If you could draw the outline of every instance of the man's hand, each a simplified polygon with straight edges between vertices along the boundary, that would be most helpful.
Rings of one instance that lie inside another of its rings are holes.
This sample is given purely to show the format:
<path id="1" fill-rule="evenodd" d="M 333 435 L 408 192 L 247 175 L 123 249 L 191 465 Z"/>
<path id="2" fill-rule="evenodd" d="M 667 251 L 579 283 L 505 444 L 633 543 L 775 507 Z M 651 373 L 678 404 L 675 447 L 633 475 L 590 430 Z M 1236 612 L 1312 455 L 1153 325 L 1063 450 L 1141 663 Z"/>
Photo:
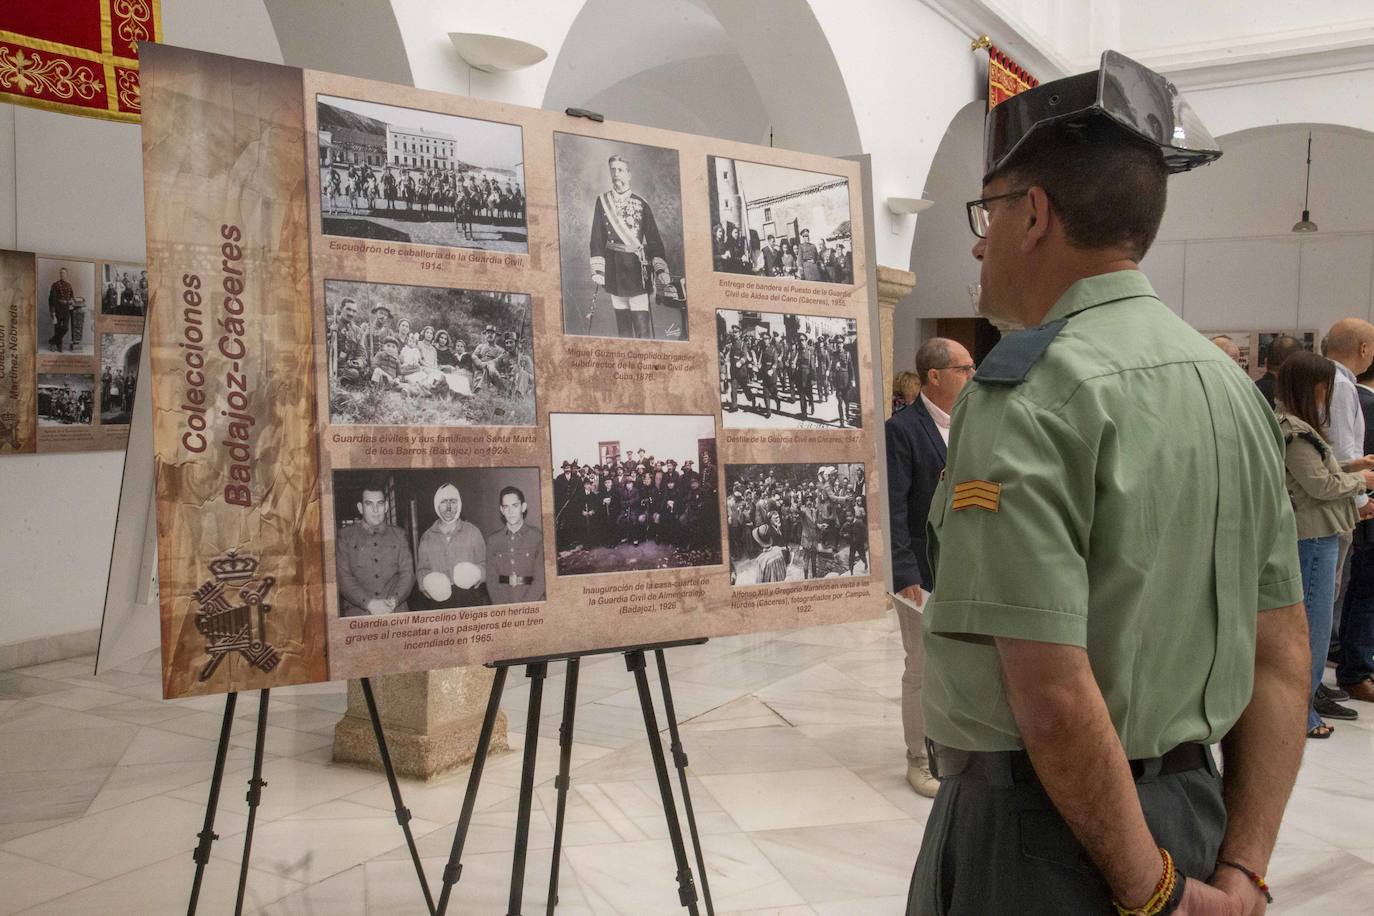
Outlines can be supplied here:
<path id="1" fill-rule="evenodd" d="M 1243 916 L 1241 905 L 1237 900 L 1217 888 L 1196 880 L 1186 880 L 1184 891 L 1179 907 L 1173 912 L 1179 916 Z"/>
<path id="2" fill-rule="evenodd" d="M 919 584 L 909 586 L 901 590 L 898 594 L 902 597 L 914 603 L 918 609 L 922 609 L 924 602 L 924 593 L 920 585 Z M 1370 505 L 1374 505 L 1373 500 Z"/>
<path id="3" fill-rule="evenodd" d="M 390 609 L 384 599 L 375 598 L 368 601 L 366 607 L 367 611 L 373 615 L 380 615 L 389 613 Z"/>
<path id="4" fill-rule="evenodd" d="M 1218 866 L 1209 883 L 1223 892 L 1233 901 L 1233 912 L 1247 916 L 1262 916 L 1266 913 L 1268 904 L 1266 899 L 1257 886 L 1245 875 L 1239 871 L 1228 866 Z"/>
<path id="5" fill-rule="evenodd" d="M 1369 500 L 1365 505 L 1360 507 L 1358 511 L 1358 517 L 1362 520 L 1366 520 L 1374 518 L 1374 500 Z"/>
<path id="6" fill-rule="evenodd" d="M 605 283 L 605 279 L 604 274 L 596 273 L 592 273 L 592 281 L 596 287 L 604 287 Z"/>
<path id="7" fill-rule="evenodd" d="M 1347 464 L 1346 470 L 1354 472 L 1374 469 L 1374 455 L 1366 455 L 1360 458 L 1354 459 Z"/>

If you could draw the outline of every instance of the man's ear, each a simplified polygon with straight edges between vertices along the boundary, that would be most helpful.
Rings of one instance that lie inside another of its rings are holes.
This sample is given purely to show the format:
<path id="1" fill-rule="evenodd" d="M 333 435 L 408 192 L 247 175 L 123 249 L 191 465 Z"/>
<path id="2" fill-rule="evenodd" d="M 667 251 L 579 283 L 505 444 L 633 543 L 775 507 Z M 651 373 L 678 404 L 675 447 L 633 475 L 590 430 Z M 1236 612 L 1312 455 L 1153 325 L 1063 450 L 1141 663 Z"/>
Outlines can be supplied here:
<path id="1" fill-rule="evenodd" d="M 1027 192 L 1026 197 L 1028 212 L 1025 217 L 1027 228 L 1022 243 L 1022 250 L 1028 252 L 1044 241 L 1049 234 L 1052 212 L 1049 197 L 1043 189 L 1033 185 Z"/>

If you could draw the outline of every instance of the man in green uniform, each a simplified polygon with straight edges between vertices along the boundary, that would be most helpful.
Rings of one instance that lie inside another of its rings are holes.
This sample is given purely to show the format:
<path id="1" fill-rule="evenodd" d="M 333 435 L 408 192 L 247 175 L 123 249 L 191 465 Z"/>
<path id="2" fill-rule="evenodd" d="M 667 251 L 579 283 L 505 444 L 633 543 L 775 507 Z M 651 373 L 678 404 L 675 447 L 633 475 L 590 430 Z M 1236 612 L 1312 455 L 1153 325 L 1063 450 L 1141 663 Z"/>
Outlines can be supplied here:
<path id="1" fill-rule="evenodd" d="M 968 205 L 982 277 L 981 312 L 1018 327 L 989 354 L 954 408 L 946 474 L 932 500 L 930 532 L 935 588 L 924 614 L 925 714 L 932 768 L 941 780 L 913 878 L 908 913 L 1001 914 L 1178 913 L 1261 913 L 1266 905 L 1262 880 L 1302 753 L 1309 676 L 1294 523 L 1284 486 L 1283 447 L 1274 419 L 1248 377 L 1159 301 L 1138 267 L 1164 215 L 1166 174 L 1209 162 L 1221 153 L 1171 84 L 1140 65 L 1107 51 L 1100 71 L 1046 84 L 1000 105 L 988 114 L 983 199 Z M 1209 746 L 1220 741 L 1226 776 L 1220 777 Z"/>
<path id="2" fill-rule="evenodd" d="M 500 604 L 540 601 L 545 599 L 544 558 L 542 531 L 525 523 L 527 505 L 523 492 L 515 486 L 506 486 L 498 493 L 499 507 L 505 523 L 502 528 L 487 536 L 486 547 L 489 582 L 488 589 L 493 603 Z"/>
<path id="3" fill-rule="evenodd" d="M 407 537 L 402 530 L 386 522 L 387 500 L 384 487 L 378 482 L 364 487 L 357 505 L 361 521 L 343 528 L 336 538 L 336 561 L 341 617 L 407 612 L 409 597 L 415 582 L 415 570 Z"/>

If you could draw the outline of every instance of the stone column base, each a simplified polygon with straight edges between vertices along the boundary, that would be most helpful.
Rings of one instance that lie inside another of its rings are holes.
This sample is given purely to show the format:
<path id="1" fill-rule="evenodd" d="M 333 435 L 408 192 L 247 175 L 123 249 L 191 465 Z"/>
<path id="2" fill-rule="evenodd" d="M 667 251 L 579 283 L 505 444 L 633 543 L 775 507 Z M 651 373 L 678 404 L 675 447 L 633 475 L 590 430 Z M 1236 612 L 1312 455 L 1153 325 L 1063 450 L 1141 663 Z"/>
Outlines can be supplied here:
<path id="1" fill-rule="evenodd" d="M 483 667 L 470 667 L 373 678 L 372 685 L 394 769 L 399 776 L 428 779 L 470 762 L 474 758 L 493 672 Z M 347 712 L 335 727 L 333 760 L 381 770 L 380 756 L 360 683 L 349 681 Z M 489 751 L 493 753 L 509 750 L 505 712 L 499 712 Z"/>

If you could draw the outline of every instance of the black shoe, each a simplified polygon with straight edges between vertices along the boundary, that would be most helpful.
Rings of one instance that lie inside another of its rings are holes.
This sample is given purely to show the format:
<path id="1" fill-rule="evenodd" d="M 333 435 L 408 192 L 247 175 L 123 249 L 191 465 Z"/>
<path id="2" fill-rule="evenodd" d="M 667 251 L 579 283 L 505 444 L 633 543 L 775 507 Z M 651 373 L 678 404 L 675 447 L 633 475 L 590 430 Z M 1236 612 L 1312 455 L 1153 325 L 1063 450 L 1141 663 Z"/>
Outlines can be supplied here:
<path id="1" fill-rule="evenodd" d="M 1317 698 L 1312 705 L 1318 715 L 1324 718 L 1342 720 L 1356 720 L 1360 715 L 1356 710 L 1340 705 L 1334 700 Z"/>
<path id="2" fill-rule="evenodd" d="M 1350 694 L 1345 690 L 1339 687 L 1330 687 L 1323 683 L 1317 688 L 1316 695 L 1318 699 L 1337 701 L 1345 701 L 1350 699 Z"/>

